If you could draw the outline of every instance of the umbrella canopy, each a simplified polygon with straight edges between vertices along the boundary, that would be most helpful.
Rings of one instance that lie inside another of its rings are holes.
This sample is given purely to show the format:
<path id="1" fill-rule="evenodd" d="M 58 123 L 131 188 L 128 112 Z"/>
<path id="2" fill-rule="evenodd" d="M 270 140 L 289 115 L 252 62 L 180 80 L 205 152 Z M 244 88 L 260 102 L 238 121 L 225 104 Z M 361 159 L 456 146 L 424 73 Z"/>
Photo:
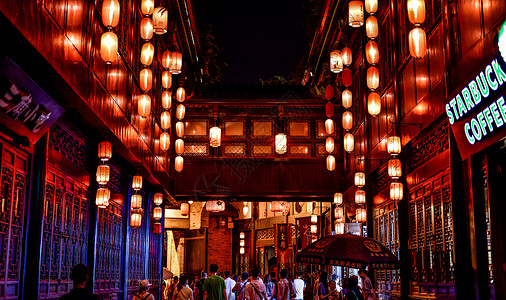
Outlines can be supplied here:
<path id="1" fill-rule="evenodd" d="M 164 267 L 163 270 L 163 280 L 165 280 L 169 279 L 173 277 L 173 273 L 171 271 Z"/>
<path id="2" fill-rule="evenodd" d="M 297 261 L 304 263 L 321 264 L 342 266 L 356 268 L 364 268 L 368 265 L 373 268 L 378 269 L 394 269 L 399 267 L 399 261 L 385 246 L 371 238 L 347 234 L 329 236 L 322 238 L 306 247 L 297 254 Z"/>

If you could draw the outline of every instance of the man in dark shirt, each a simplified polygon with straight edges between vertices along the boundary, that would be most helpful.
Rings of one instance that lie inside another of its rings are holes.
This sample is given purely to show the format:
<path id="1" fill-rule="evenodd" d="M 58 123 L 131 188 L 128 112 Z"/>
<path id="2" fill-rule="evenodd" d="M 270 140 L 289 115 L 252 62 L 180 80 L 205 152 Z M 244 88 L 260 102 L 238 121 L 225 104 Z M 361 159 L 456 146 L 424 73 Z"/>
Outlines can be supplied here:
<path id="1" fill-rule="evenodd" d="M 204 288 L 204 283 L 208 276 L 207 272 L 204 269 L 201 273 L 201 277 L 199 281 L 195 284 L 194 294 L 194 299 L 199 300 L 203 300 Z M 196 294 L 197 297 L 195 297 Z"/>
<path id="2" fill-rule="evenodd" d="M 91 293 L 85 289 L 85 285 L 88 280 L 89 276 L 89 272 L 87 267 L 82 264 L 78 264 L 72 268 L 71 273 L 71 278 L 74 282 L 74 286 L 70 293 L 63 295 L 59 300 L 98 300 L 99 298 L 98 296 Z"/>

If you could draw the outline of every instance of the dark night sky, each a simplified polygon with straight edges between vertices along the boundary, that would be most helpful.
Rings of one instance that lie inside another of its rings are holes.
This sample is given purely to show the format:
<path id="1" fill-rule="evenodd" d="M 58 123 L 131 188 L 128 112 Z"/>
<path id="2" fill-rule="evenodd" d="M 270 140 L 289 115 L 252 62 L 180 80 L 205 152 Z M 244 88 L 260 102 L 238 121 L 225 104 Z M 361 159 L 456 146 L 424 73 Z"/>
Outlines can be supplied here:
<path id="1" fill-rule="evenodd" d="M 304 33 L 302 0 L 237 0 L 233 1 L 227 0 L 218 1 L 208 0 L 196 0 L 195 5 L 200 28 L 206 24 L 212 24 L 217 41 L 224 51 L 224 60 L 228 63 L 228 67 L 224 70 L 224 82 L 235 82 L 258 83 L 260 78 L 267 80 L 277 75 L 284 76 L 288 79 L 307 49 L 307 43 Z"/>

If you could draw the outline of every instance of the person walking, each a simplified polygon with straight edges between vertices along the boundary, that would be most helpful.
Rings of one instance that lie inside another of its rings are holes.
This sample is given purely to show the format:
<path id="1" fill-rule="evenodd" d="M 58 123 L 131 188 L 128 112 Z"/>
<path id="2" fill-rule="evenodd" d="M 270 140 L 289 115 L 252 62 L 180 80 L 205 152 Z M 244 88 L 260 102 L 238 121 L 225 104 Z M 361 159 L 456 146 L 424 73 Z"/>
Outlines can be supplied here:
<path id="1" fill-rule="evenodd" d="M 148 290 L 151 285 L 148 280 L 142 280 L 139 285 L 139 289 L 138 293 L 133 296 L 132 300 L 155 300 L 153 295 L 152 294 L 148 292 Z"/>
<path id="2" fill-rule="evenodd" d="M 98 295 L 94 295 L 84 288 L 89 278 L 89 271 L 87 267 L 83 264 L 78 264 L 73 267 L 71 271 L 71 275 L 70 276 L 74 284 L 73 289 L 68 293 L 59 298 L 62 300 L 97 300 L 99 299 Z"/>
<path id="3" fill-rule="evenodd" d="M 225 274 L 225 278 L 224 280 L 226 289 L 227 299 L 230 300 L 235 300 L 236 297 L 232 290 L 235 286 L 236 285 L 236 281 L 231 278 L 231 272 L 229 271 L 225 271 L 224 276 Z"/>
<path id="4" fill-rule="evenodd" d="M 328 299 L 330 295 L 329 290 L 328 276 L 328 272 L 326 270 L 322 270 L 320 274 L 320 276 L 318 280 L 318 285 L 316 289 L 316 297 L 317 295 L 319 300 L 326 300 Z"/>
<path id="5" fill-rule="evenodd" d="M 197 300 L 203 300 L 203 293 L 204 293 L 203 289 L 204 283 L 208 276 L 206 271 L 202 269 L 200 278 L 196 283 L 193 290 L 194 294 L 194 298 Z"/>
<path id="6" fill-rule="evenodd" d="M 363 296 L 361 292 L 358 287 L 358 278 L 355 276 L 351 276 L 353 277 L 348 278 L 347 291 L 345 297 L 346 300 L 364 300 Z"/>
<path id="7" fill-rule="evenodd" d="M 274 286 L 272 297 L 277 299 L 275 300 L 287 300 L 293 298 L 295 295 L 293 284 L 287 279 L 289 272 L 287 269 L 282 269 L 279 274 L 280 275 L 280 279 Z"/>
<path id="8" fill-rule="evenodd" d="M 301 271 L 297 271 L 296 273 L 296 277 L 293 282 L 294 289 L 295 295 L 294 300 L 303 300 L 304 296 L 304 290 L 306 286 L 305 282 L 301 279 L 302 277 L 302 273 Z"/>
<path id="9" fill-rule="evenodd" d="M 264 284 L 266 288 L 266 291 L 267 299 L 270 300 L 272 299 L 272 291 L 273 293 L 274 284 L 271 280 L 271 278 L 270 274 L 266 274 L 264 277 Z"/>
<path id="10" fill-rule="evenodd" d="M 210 271 L 211 275 L 205 280 L 203 288 L 204 291 L 203 296 L 203 300 L 226 300 L 227 298 L 225 283 L 223 278 L 217 275 L 218 269 L 218 265 L 214 264 L 210 264 Z"/>
<path id="11" fill-rule="evenodd" d="M 267 298 L 266 290 L 265 286 L 259 279 L 259 269 L 255 268 L 251 270 L 251 279 L 250 283 L 245 285 L 245 300 L 266 300 Z"/>
<path id="12" fill-rule="evenodd" d="M 194 300 L 193 293 L 193 292 L 188 285 L 188 279 L 185 275 L 181 275 L 181 276 L 172 296 L 171 300 Z"/>
<path id="13" fill-rule="evenodd" d="M 362 288 L 363 296 L 365 300 L 372 300 L 376 299 L 375 294 L 375 292 L 373 288 L 372 282 L 368 275 L 367 271 L 364 269 L 360 269 L 359 272 L 359 276 L 361 277 L 362 281 Z"/>
<path id="14" fill-rule="evenodd" d="M 247 272 L 243 272 L 240 279 L 236 284 L 237 285 L 233 288 L 232 292 L 234 292 L 236 296 L 236 300 L 244 300 L 245 287 L 248 282 L 249 275 Z"/>

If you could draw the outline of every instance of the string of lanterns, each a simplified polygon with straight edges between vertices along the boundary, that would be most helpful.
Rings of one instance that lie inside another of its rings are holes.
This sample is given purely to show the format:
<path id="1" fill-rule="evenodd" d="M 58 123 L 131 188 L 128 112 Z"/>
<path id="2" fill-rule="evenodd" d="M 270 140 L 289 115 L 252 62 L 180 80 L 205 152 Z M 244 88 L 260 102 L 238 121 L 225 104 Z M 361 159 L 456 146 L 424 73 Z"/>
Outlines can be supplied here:
<path id="1" fill-rule="evenodd" d="M 336 234 L 344 234 L 345 232 L 345 215 L 343 201 L 343 197 L 342 193 L 337 193 L 337 191 L 334 195 L 333 202 L 335 204 L 334 213 L 335 220 L 334 229 Z"/>
<path id="2" fill-rule="evenodd" d="M 142 219 L 144 212 L 142 206 L 143 198 L 139 191 L 142 189 L 143 183 L 143 177 L 139 174 L 135 174 L 132 179 L 132 184 L 131 186 L 133 190 L 133 195 L 132 193 L 130 201 L 131 209 L 131 213 L 130 226 L 136 228 L 141 227 L 142 223 Z"/>
<path id="3" fill-rule="evenodd" d="M 377 0 L 365 0 L 365 9 L 370 15 L 366 21 L 366 34 L 369 40 L 365 47 L 366 53 L 366 60 L 370 65 L 366 73 L 366 80 L 367 86 L 370 90 L 367 102 L 368 111 L 371 116 L 377 116 L 381 110 L 381 100 L 379 94 L 375 91 L 379 86 L 379 71 L 376 65 L 379 60 L 379 48 L 375 40 L 378 36 L 378 23 L 377 19 L 374 15 L 378 8 L 378 4 Z"/>
<path id="4" fill-rule="evenodd" d="M 106 186 L 110 179 L 110 167 L 107 163 L 112 156 L 112 147 L 110 141 L 103 141 L 98 144 L 98 157 L 102 163 L 97 167 L 96 180 L 99 187 L 96 194 L 95 203 L 98 208 L 105 208 L 109 205 L 109 201 L 111 197 L 111 192 Z"/>
<path id="5" fill-rule="evenodd" d="M 335 129 L 334 123 L 332 119 L 334 112 L 334 106 L 331 101 L 334 96 L 334 90 L 332 85 L 328 85 L 325 94 L 325 98 L 328 100 L 326 104 L 325 109 L 326 115 L 328 119 L 325 122 L 325 129 L 327 134 L 329 135 L 333 134 Z M 331 171 L 335 171 L 335 157 L 331 154 L 335 151 L 335 146 L 334 139 L 330 136 L 326 140 L 325 147 L 328 154 L 326 161 L 327 170 Z M 341 59 L 340 51 L 336 50 L 331 53 L 331 69 L 334 72 L 342 72 L 342 57 Z M 340 64 L 340 70 L 335 67 L 335 64 Z M 338 58 L 335 57 L 337 54 Z M 334 52 L 334 57 L 332 54 Z"/>
<path id="6" fill-rule="evenodd" d="M 118 0 L 104 0 L 102 4 L 102 21 L 103 25 L 107 28 L 106 32 L 102 34 L 101 39 L 100 50 L 100 54 L 102 59 L 106 64 L 110 64 L 116 59 L 118 50 L 118 38 L 116 34 L 112 29 L 117 26 L 119 22 L 120 14 L 120 4 Z"/>
<path id="7" fill-rule="evenodd" d="M 318 238 L 318 216 L 314 214 L 312 214 L 310 218 L 311 223 L 310 227 L 310 231 L 312 240 L 312 242 L 315 242 Z"/>
<path id="8" fill-rule="evenodd" d="M 176 109 L 176 117 L 178 120 L 176 124 L 176 132 L 177 138 L 175 142 L 175 150 L 177 155 L 175 159 L 175 170 L 180 173 L 183 169 L 184 160 L 182 156 L 181 156 L 184 152 L 184 142 L 182 138 L 184 137 L 184 124 L 182 121 L 185 116 L 185 107 L 183 104 L 184 100 L 185 102 L 186 94 L 184 87 L 179 87 L 176 92 L 176 99 L 179 103 Z M 180 53 L 176 52 L 173 52 L 173 59 L 177 59 L 177 57 L 180 57 Z M 171 72 L 176 72 L 179 74 L 180 70 L 181 69 L 177 70 L 171 67 Z"/>
<path id="9" fill-rule="evenodd" d="M 427 39 L 425 31 L 419 26 L 423 23 L 425 19 L 425 0 L 407 0 L 407 8 L 408 18 L 410 22 L 415 26 L 409 33 L 408 37 L 409 47 L 409 51 L 411 56 L 418 59 L 423 57 L 427 50 Z"/>
<path id="10" fill-rule="evenodd" d="M 345 47 L 342 51 L 342 57 L 343 63 L 345 67 L 342 72 L 341 80 L 343 85 L 345 86 L 345 90 L 342 93 L 342 106 L 346 109 L 342 116 L 342 124 L 343 128 L 346 132 L 343 139 L 343 147 L 346 152 L 350 153 L 354 151 L 354 136 L 349 132 L 353 126 L 353 115 L 349 110 L 352 105 L 353 97 L 352 92 L 348 89 L 352 83 L 352 72 L 350 68 L 352 61 L 352 51 L 349 47 Z"/>
<path id="11" fill-rule="evenodd" d="M 366 211 L 365 207 L 366 201 L 366 194 L 364 190 L 362 189 L 365 185 L 365 181 L 366 177 L 365 173 L 361 171 L 355 173 L 354 179 L 354 183 L 357 188 L 355 192 L 355 202 L 358 206 L 356 210 L 356 221 L 360 223 L 365 222 L 366 220 Z"/>
<path id="12" fill-rule="evenodd" d="M 403 184 L 397 180 L 402 176 L 402 168 L 401 161 L 396 157 L 401 151 L 401 141 L 400 137 L 396 136 L 390 136 L 387 140 L 387 152 L 391 155 L 391 159 L 388 162 L 388 174 L 392 179 L 390 186 L 390 199 L 394 201 L 401 201 L 403 198 Z"/>
<path id="13" fill-rule="evenodd" d="M 239 236 L 240 240 L 240 244 L 239 242 L 240 247 L 239 251 L 241 255 L 245 254 L 245 234 L 244 232 L 240 232 Z"/>
<path id="14" fill-rule="evenodd" d="M 161 206 L 163 202 L 163 194 L 161 193 L 155 193 L 153 197 L 153 202 L 155 206 L 153 210 L 153 218 L 155 222 L 154 221 L 153 228 L 153 233 L 157 234 L 161 234 L 162 229 L 161 220 L 163 216 L 163 210 Z"/>

